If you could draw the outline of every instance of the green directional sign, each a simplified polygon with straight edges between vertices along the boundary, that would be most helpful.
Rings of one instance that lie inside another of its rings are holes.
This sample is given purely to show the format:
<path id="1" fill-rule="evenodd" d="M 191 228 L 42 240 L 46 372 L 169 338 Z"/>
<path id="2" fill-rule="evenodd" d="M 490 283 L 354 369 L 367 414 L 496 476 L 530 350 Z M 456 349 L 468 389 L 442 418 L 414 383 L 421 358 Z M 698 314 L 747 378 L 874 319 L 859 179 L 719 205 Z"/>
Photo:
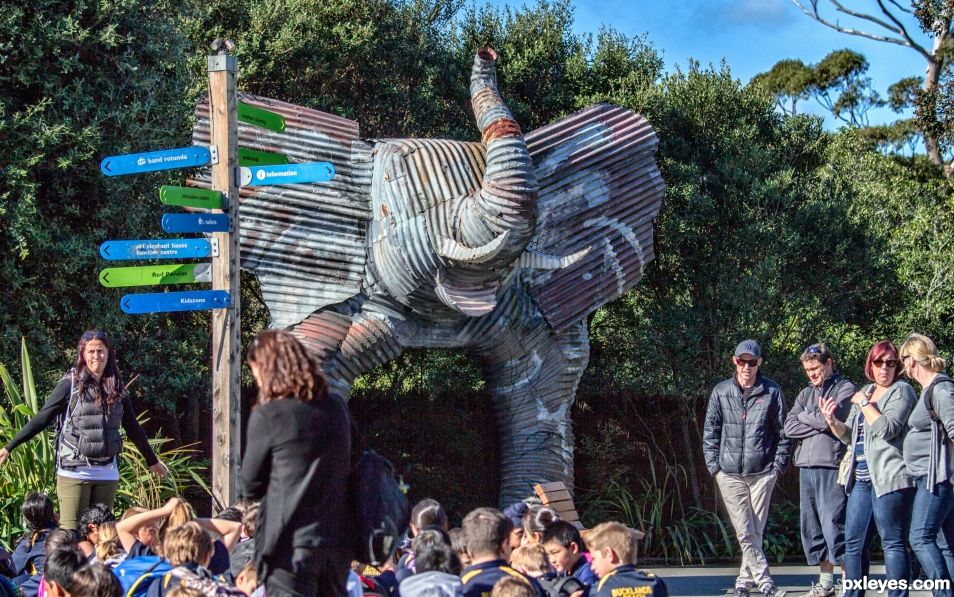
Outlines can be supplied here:
<path id="1" fill-rule="evenodd" d="M 164 204 L 176 206 L 201 208 L 210 209 L 223 209 L 223 194 L 219 191 L 196 188 L 164 185 L 160 189 L 160 201 Z"/>
<path id="2" fill-rule="evenodd" d="M 271 112 L 239 101 L 237 109 L 239 121 L 256 126 L 271 130 L 277 132 L 283 132 L 285 129 L 285 119 L 279 114 Z"/>
<path id="3" fill-rule="evenodd" d="M 211 282 L 211 266 L 207 263 L 198 263 L 196 264 L 182 264 L 147 266 L 106 268 L 101 271 L 99 278 L 101 285 L 108 287 L 146 286 L 204 282 Z"/>
<path id="4" fill-rule="evenodd" d="M 284 165 L 290 163 L 286 155 L 240 147 L 238 151 L 239 165 L 247 167 L 252 166 L 279 165 Z"/>

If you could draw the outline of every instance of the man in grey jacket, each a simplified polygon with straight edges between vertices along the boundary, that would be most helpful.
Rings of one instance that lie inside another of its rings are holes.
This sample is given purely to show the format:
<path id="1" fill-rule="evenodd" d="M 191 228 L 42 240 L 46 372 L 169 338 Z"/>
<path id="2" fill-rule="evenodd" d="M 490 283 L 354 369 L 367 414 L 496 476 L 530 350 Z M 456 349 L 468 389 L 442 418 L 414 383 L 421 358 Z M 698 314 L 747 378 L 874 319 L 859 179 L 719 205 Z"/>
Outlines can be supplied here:
<path id="1" fill-rule="evenodd" d="M 760 345 L 754 340 L 745 340 L 737 346 L 732 360 L 735 366 L 735 375 L 717 385 L 713 390 L 707 406 L 703 443 L 704 454 L 708 470 L 715 478 L 743 553 L 741 567 L 735 585 L 735 597 L 748 597 L 750 586 L 756 586 L 765 597 L 783 597 L 785 592 L 777 588 L 770 574 L 769 566 L 762 547 L 764 530 L 767 522 L 771 495 L 779 475 L 788 467 L 790 440 L 785 437 L 783 430 L 786 407 L 783 393 L 779 385 L 759 373 L 762 360 Z"/>
<path id="2" fill-rule="evenodd" d="M 833 398 L 837 405 L 835 417 L 843 423 L 851 407 L 851 399 L 856 391 L 854 384 L 841 376 L 834 369 L 835 364 L 829 349 L 824 343 L 808 346 L 799 358 L 810 383 L 799 394 L 785 421 L 785 435 L 796 441 L 794 463 L 800 473 L 800 528 L 803 547 L 808 564 L 820 566 L 819 580 L 804 597 L 830 597 L 834 595 L 834 564 L 841 562 L 844 551 L 844 526 L 847 497 L 843 488 L 837 481 L 839 466 L 846 449 L 845 445 L 834 436 L 819 407 L 821 398 Z"/>

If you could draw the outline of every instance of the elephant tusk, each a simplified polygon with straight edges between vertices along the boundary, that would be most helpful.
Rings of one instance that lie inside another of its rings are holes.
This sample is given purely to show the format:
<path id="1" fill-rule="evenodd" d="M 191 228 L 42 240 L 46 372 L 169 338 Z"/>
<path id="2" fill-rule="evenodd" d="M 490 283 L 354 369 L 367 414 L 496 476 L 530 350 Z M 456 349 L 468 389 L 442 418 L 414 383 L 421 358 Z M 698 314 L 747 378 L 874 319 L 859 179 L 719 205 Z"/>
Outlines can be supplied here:
<path id="1" fill-rule="evenodd" d="M 496 294 L 500 285 L 496 282 L 474 287 L 458 287 L 441 280 L 440 272 L 436 279 L 435 294 L 444 304 L 456 311 L 470 317 L 480 317 L 493 311 L 497 304 Z"/>
<path id="2" fill-rule="evenodd" d="M 441 257 L 455 261 L 476 264 L 487 262 L 497 256 L 506 244 L 511 232 L 510 230 L 506 230 L 484 245 L 470 248 L 450 238 L 443 238 L 438 248 L 438 253 Z"/>
<path id="3" fill-rule="evenodd" d="M 577 262 L 590 252 L 591 246 L 566 256 L 554 256 L 541 253 L 528 249 L 519 257 L 516 265 L 521 268 L 551 270 L 561 269 L 569 266 Z"/>

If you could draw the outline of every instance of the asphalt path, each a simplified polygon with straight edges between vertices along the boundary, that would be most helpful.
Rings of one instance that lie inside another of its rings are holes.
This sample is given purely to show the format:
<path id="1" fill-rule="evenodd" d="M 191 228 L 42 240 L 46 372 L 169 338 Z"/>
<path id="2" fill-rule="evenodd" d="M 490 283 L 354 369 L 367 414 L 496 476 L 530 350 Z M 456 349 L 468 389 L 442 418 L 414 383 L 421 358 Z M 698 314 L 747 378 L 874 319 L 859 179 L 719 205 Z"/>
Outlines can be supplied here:
<path id="1" fill-rule="evenodd" d="M 738 573 L 738 567 L 712 566 L 703 567 L 646 567 L 645 571 L 654 573 L 662 578 L 666 583 L 670 597 L 721 597 L 733 592 L 735 579 Z M 799 597 L 808 591 L 813 581 L 817 582 L 819 568 L 806 566 L 785 565 L 772 567 L 772 575 L 778 586 L 787 592 L 786 597 Z M 870 578 L 884 579 L 884 565 L 872 565 Z M 909 591 L 910 597 L 930 597 L 931 593 L 927 591 Z M 836 573 L 835 580 L 836 588 L 840 586 L 841 575 Z M 882 594 L 875 591 L 868 591 L 866 595 L 875 596 Z M 751 597 L 757 597 L 761 595 L 757 590 L 752 590 Z"/>

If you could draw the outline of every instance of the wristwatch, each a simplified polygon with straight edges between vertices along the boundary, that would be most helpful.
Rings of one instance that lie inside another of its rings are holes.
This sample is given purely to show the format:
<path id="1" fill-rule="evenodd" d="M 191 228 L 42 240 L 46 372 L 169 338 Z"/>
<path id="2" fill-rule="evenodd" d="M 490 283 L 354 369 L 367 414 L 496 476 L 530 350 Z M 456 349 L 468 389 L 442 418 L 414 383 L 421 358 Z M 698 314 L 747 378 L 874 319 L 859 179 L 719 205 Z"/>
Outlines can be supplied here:
<path id="1" fill-rule="evenodd" d="M 870 400 L 868 397 L 864 397 L 859 403 L 860 407 L 863 408 L 869 405 L 870 404 Z"/>

